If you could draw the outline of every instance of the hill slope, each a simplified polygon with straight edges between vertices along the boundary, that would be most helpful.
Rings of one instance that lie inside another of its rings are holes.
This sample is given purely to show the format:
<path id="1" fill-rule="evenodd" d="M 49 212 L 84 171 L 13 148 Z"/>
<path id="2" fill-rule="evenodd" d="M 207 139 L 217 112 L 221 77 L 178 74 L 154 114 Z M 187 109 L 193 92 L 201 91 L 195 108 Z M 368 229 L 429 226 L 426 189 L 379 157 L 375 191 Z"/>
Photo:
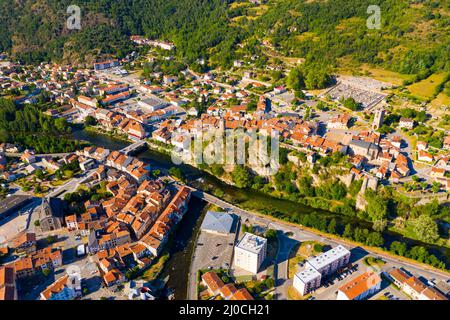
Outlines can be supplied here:
<path id="1" fill-rule="evenodd" d="M 330 0 L 270 0 L 260 6 L 245 0 L 85 0 L 82 5 L 82 31 L 66 30 L 65 23 L 67 18 L 66 9 L 73 1 L 67 0 L 0 0 L 0 51 L 7 50 L 26 62 L 34 62 L 53 59 L 57 61 L 88 62 L 98 56 L 111 55 L 123 56 L 131 47 L 129 35 L 138 34 L 171 40 L 177 45 L 179 57 L 190 64 L 200 57 L 210 57 L 215 64 L 229 66 L 238 55 L 235 49 L 242 42 L 267 40 L 276 50 L 289 57 L 302 57 L 309 61 L 336 67 L 369 64 L 408 74 L 418 74 L 420 78 L 427 78 L 432 72 L 450 71 L 450 0 Z M 377 3 L 381 8 L 382 26 L 380 30 L 370 30 L 366 27 L 367 7 Z"/>

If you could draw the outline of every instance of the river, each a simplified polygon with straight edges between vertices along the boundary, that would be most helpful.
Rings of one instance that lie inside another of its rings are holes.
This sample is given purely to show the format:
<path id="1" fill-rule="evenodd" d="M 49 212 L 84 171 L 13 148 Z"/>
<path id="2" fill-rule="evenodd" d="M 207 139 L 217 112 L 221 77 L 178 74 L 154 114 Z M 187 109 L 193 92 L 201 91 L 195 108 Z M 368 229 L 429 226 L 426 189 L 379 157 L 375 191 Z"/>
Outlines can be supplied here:
<path id="1" fill-rule="evenodd" d="M 303 215 L 315 212 L 328 218 L 335 218 L 341 229 L 345 224 L 349 223 L 354 227 L 366 228 L 371 230 L 371 224 L 356 217 L 351 217 L 313 208 L 293 201 L 275 198 L 252 189 L 243 190 L 227 184 L 213 176 L 203 172 L 196 168 L 189 165 L 180 165 L 179 167 L 183 172 L 190 185 L 208 192 L 220 190 L 224 200 L 249 210 L 259 211 L 266 210 L 280 212 L 286 215 L 299 214 Z M 183 250 L 178 250 L 176 245 L 163 276 L 169 276 L 169 286 L 175 288 L 175 295 L 177 299 L 182 299 L 186 291 L 186 283 L 180 279 L 187 279 L 193 247 L 196 237 L 196 233 L 201 223 L 205 205 L 194 200 L 188 215 L 192 219 L 183 219 L 173 241 L 188 246 Z M 131 143 L 115 139 L 109 136 L 87 131 L 79 130 L 72 133 L 75 139 L 87 141 L 95 145 L 112 150 L 120 150 Z M 439 257 L 448 263 L 450 252 L 448 248 L 439 247 L 406 238 L 400 234 L 388 231 L 383 234 L 387 244 L 396 241 L 406 242 L 412 245 L 421 245 L 430 249 Z M 174 166 L 169 155 L 152 150 L 148 150 L 136 156 L 142 160 L 160 168 L 169 169 Z"/>

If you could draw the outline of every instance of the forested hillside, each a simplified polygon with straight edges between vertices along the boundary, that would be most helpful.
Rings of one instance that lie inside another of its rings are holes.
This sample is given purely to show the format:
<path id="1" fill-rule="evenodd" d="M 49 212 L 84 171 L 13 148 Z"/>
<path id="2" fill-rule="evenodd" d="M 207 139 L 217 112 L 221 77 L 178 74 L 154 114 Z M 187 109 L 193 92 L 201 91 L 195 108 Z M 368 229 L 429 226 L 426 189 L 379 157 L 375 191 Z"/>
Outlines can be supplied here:
<path id="1" fill-rule="evenodd" d="M 230 31 L 227 22 L 227 1 L 217 0 L 87 0 L 78 4 L 81 9 L 81 30 L 67 30 L 66 21 L 69 16 L 66 12 L 68 6 L 74 3 L 70 0 L 26 0 L 22 1 L 0 0 L 0 51 L 9 50 L 17 57 L 26 62 L 35 62 L 45 60 L 67 60 L 79 62 L 91 62 L 95 57 L 109 54 L 121 57 L 133 47 L 128 36 L 138 34 L 175 41 L 179 49 L 179 54 L 189 62 L 196 60 L 199 56 L 206 56 L 208 49 L 214 47 L 227 54 L 235 43 L 236 32 Z"/>
<path id="2" fill-rule="evenodd" d="M 450 70 L 450 0 L 336 0 L 330 1 L 270 0 L 261 5 L 253 4 L 246 0 L 87 0 L 80 3 L 82 14 L 82 30 L 67 30 L 65 26 L 67 17 L 66 8 L 74 2 L 70 0 L 24 0 L 20 1 L 0 0 L 0 51 L 7 50 L 26 62 L 34 62 L 53 59 L 80 62 L 89 62 L 99 56 L 108 55 L 122 56 L 133 47 L 128 39 L 130 35 L 137 34 L 173 41 L 177 46 L 177 55 L 190 64 L 200 57 L 210 58 L 214 64 L 228 66 L 239 56 L 238 44 L 261 43 L 264 39 L 267 45 L 287 56 L 304 58 L 316 68 L 315 64 L 334 67 L 342 65 L 367 63 L 402 73 L 415 74 L 422 78 L 433 72 Z M 381 30 L 370 30 L 366 27 L 367 7 L 375 4 L 381 7 Z"/>

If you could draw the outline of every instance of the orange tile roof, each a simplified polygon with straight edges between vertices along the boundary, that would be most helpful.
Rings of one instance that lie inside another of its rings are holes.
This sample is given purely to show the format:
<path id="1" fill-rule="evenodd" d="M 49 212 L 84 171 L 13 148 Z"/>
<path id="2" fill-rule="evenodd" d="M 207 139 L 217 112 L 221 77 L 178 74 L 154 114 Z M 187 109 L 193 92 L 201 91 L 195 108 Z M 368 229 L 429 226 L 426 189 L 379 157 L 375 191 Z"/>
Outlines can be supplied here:
<path id="1" fill-rule="evenodd" d="M 212 272 L 208 272 L 203 275 L 202 278 L 203 281 L 209 289 L 210 290 L 214 292 L 220 289 L 224 286 L 224 283 L 223 282 L 215 272 L 211 271 Z"/>
<path id="2" fill-rule="evenodd" d="M 244 288 L 239 290 L 232 296 L 231 300 L 237 300 L 235 301 L 242 300 L 254 300 L 254 299 L 251 295 L 247 290 L 247 289 Z"/>
<path id="3" fill-rule="evenodd" d="M 220 289 L 221 294 L 225 297 L 230 297 L 236 293 L 237 291 L 237 290 L 234 284 L 228 284 L 224 286 Z"/>
<path id="4" fill-rule="evenodd" d="M 406 285 L 407 285 L 413 290 L 420 294 L 420 293 L 424 291 L 427 287 L 424 283 L 417 278 L 413 276 L 412 276 L 403 283 Z"/>
<path id="5" fill-rule="evenodd" d="M 26 243 L 31 242 L 35 243 L 36 241 L 36 234 L 34 233 L 25 233 L 14 239 L 13 243 L 13 247 L 16 248 Z"/>
<path id="6" fill-rule="evenodd" d="M 352 281 L 339 288 L 339 290 L 347 296 L 349 300 L 353 300 L 374 286 L 381 282 L 381 279 L 379 275 L 372 271 L 369 271 L 352 280 Z"/>
<path id="7" fill-rule="evenodd" d="M 444 295 L 435 289 L 430 287 L 429 287 L 422 292 L 422 294 L 430 300 L 448 300 Z"/>
<path id="8" fill-rule="evenodd" d="M 42 296 L 47 300 L 51 298 L 53 294 L 56 294 L 62 291 L 66 286 L 69 276 L 67 275 L 62 277 L 48 287 L 42 292 Z"/>

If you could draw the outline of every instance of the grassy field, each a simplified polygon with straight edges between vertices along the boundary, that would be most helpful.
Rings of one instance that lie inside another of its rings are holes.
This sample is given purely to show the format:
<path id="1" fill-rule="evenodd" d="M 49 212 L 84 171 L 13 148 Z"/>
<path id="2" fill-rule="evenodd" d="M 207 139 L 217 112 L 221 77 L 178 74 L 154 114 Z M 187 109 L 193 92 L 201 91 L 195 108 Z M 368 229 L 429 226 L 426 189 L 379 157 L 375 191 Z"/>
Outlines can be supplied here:
<path id="1" fill-rule="evenodd" d="M 287 291 L 288 298 L 291 300 L 306 300 L 312 296 L 310 294 L 303 296 L 299 294 L 295 288 L 291 286 L 292 287 L 289 287 Z"/>
<path id="2" fill-rule="evenodd" d="M 440 108 L 443 106 L 450 106 L 450 97 L 443 93 L 440 93 L 435 99 L 431 101 L 431 104 L 433 107 Z M 445 110 L 442 110 L 442 112 L 445 112 Z"/>
<path id="3" fill-rule="evenodd" d="M 337 69 L 338 74 L 347 75 L 360 76 L 364 76 L 372 78 L 379 81 L 388 83 L 393 85 L 398 86 L 402 85 L 405 80 L 410 80 L 415 76 L 413 75 L 401 74 L 396 72 L 380 68 L 374 67 L 367 65 L 358 66 L 348 59 L 344 58 L 339 59 L 339 64 L 341 67 Z"/>
<path id="4" fill-rule="evenodd" d="M 376 80 L 393 84 L 394 85 L 402 85 L 405 80 L 409 80 L 413 78 L 413 75 L 400 74 L 400 73 L 379 68 L 374 68 L 366 66 L 362 67 L 363 72 L 367 72 L 368 76 Z"/>
<path id="5" fill-rule="evenodd" d="M 155 280 L 163 269 L 165 264 L 169 258 L 169 254 L 165 254 L 159 258 L 158 259 L 149 269 L 145 271 L 143 276 L 141 277 L 147 281 L 150 281 Z"/>
<path id="6" fill-rule="evenodd" d="M 427 78 L 423 80 L 413 84 L 407 87 L 410 93 L 415 96 L 422 99 L 427 99 L 432 98 L 435 92 L 436 87 L 443 82 L 446 75 L 444 72 L 439 74 L 434 74 Z"/>
<path id="7" fill-rule="evenodd" d="M 288 268 L 289 272 L 289 279 L 292 279 L 298 271 L 298 264 L 301 263 L 310 257 L 318 254 L 322 252 L 323 244 L 313 241 L 308 241 L 302 243 L 293 249 L 290 256 Z"/>

